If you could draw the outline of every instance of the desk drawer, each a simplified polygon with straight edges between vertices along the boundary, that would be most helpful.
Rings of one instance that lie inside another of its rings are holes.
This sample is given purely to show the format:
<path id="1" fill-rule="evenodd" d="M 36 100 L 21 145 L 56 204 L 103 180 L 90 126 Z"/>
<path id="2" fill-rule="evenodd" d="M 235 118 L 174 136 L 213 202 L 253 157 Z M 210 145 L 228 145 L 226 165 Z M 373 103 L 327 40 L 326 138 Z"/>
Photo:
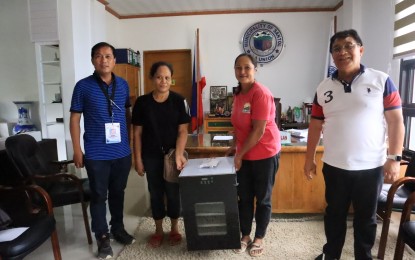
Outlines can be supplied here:
<path id="1" fill-rule="evenodd" d="M 219 118 L 206 118 L 204 121 L 204 133 L 216 133 L 220 132 L 223 133 L 227 133 L 233 131 L 233 128 L 230 118 L 217 117 Z"/>
<path id="2" fill-rule="evenodd" d="M 233 127 L 230 121 L 212 121 L 214 122 L 209 122 L 207 123 L 208 127 L 207 125 L 208 128 L 221 127 L 226 127 L 233 128 Z"/>

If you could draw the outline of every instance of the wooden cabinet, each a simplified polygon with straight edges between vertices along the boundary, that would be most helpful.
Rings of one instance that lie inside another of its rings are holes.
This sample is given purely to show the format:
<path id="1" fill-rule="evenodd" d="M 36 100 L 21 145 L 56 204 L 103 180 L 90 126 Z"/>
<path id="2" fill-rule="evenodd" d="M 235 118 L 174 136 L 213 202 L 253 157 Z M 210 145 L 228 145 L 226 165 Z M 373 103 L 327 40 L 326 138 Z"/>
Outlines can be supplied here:
<path id="1" fill-rule="evenodd" d="M 133 108 L 134 105 L 137 97 L 141 95 L 141 87 L 140 68 L 132 65 L 130 64 L 116 64 L 113 71 L 115 75 L 116 75 L 123 78 L 128 82 L 130 93 L 130 103 Z M 130 145 L 133 153 L 133 127 L 131 124 L 130 131 Z M 134 164 L 134 156 L 132 156 L 133 162 Z"/>
<path id="2" fill-rule="evenodd" d="M 140 72 L 140 68 L 129 64 L 116 64 L 116 65 L 113 71 L 116 75 L 125 79 L 128 83 L 130 90 L 130 97 L 134 97 L 135 102 L 135 98 L 141 95 L 141 89 Z M 134 104 L 133 102 L 132 105 Z"/>
<path id="3" fill-rule="evenodd" d="M 209 117 L 205 114 L 204 123 L 204 132 L 205 134 L 214 133 L 228 133 L 233 131 L 233 128 L 230 117 Z"/>

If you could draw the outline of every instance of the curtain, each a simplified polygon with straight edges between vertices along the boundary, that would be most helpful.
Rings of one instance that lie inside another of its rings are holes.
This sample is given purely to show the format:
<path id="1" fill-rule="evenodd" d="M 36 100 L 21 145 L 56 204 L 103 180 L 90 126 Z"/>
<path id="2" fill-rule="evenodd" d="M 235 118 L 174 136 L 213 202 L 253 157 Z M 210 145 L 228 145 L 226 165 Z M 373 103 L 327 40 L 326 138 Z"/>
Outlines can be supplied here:
<path id="1" fill-rule="evenodd" d="M 395 0 L 395 11 L 394 34 L 394 41 L 393 58 L 400 58 L 411 55 L 415 55 L 415 0 Z"/>

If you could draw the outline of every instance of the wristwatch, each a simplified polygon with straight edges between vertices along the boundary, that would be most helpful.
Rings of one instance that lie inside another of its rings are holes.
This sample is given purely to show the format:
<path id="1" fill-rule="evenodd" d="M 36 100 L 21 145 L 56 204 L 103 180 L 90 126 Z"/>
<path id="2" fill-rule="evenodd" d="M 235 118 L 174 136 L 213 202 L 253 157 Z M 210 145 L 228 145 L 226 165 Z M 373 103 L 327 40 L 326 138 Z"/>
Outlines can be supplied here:
<path id="1" fill-rule="evenodd" d="M 387 159 L 389 159 L 400 162 L 402 160 L 402 156 L 400 155 L 387 155 Z"/>

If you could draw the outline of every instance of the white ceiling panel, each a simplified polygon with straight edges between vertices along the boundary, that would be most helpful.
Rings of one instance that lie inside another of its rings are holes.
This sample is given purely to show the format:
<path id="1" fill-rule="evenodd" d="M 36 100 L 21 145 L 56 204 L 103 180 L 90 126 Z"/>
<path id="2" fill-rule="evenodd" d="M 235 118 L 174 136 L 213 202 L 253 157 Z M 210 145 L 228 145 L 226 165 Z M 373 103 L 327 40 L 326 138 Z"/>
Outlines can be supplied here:
<path id="1" fill-rule="evenodd" d="M 100 2 L 106 2 L 108 7 L 121 17 L 124 16 L 157 15 L 194 12 L 235 11 L 260 10 L 267 9 L 313 9 L 328 8 L 328 9 L 336 7 L 343 0 L 104 0 L 106 1 L 100 0 Z"/>

